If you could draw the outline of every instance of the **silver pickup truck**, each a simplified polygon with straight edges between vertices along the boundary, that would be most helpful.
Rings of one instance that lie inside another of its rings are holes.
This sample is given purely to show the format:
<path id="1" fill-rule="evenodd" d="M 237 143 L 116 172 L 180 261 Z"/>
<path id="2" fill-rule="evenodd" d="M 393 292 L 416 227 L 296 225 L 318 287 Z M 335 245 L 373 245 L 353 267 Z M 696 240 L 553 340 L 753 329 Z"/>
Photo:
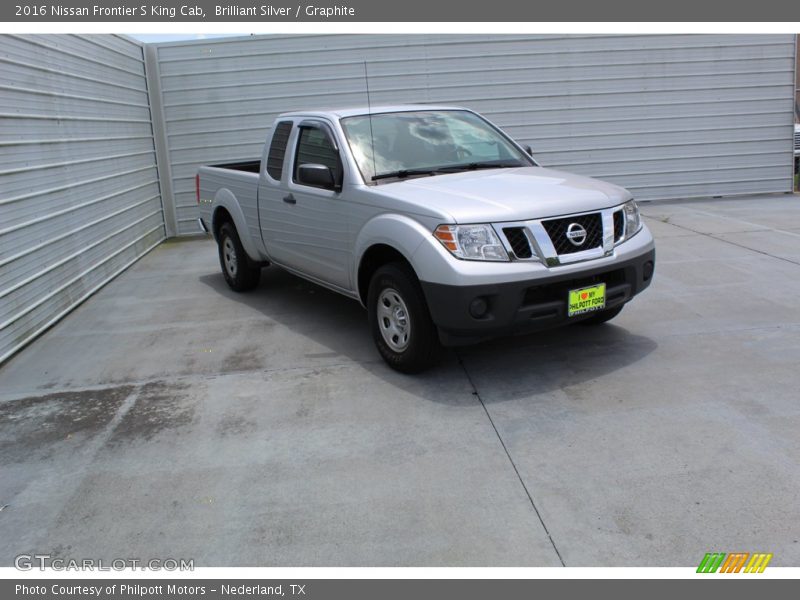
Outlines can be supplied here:
<path id="1" fill-rule="evenodd" d="M 489 337 L 535 331 L 573 323 L 600 324 L 618 315 L 625 304 L 650 284 L 654 271 L 655 245 L 628 190 L 605 182 L 540 167 L 526 149 L 477 113 L 458 107 L 400 106 L 382 108 L 292 112 L 277 117 L 260 160 L 200 167 L 196 182 L 201 228 L 217 240 L 222 271 L 231 289 L 244 292 L 257 286 L 261 268 L 270 263 L 361 302 L 366 308 L 374 340 L 383 359 L 401 372 L 418 372 L 434 364 L 444 346 L 472 343 Z"/>

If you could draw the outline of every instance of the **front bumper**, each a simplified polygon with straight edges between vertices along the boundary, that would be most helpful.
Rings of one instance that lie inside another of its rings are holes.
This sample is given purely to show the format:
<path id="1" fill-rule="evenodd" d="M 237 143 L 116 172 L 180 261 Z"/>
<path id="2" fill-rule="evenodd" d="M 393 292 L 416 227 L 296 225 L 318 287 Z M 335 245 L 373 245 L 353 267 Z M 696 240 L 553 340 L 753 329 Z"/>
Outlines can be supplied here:
<path id="1" fill-rule="evenodd" d="M 475 285 L 448 285 L 421 281 L 422 286 L 433 321 L 438 326 L 442 342 L 446 345 L 458 345 L 476 342 L 486 338 L 544 330 L 580 321 L 597 313 L 589 313 L 571 318 L 567 316 L 567 291 L 602 282 L 606 283 L 606 308 L 611 309 L 627 302 L 651 284 L 655 263 L 655 249 L 651 248 L 629 259 L 593 268 L 587 265 L 579 272 L 570 271 L 538 279 Z M 476 298 L 482 298 L 489 307 L 484 316 L 474 317 L 469 308 Z"/>

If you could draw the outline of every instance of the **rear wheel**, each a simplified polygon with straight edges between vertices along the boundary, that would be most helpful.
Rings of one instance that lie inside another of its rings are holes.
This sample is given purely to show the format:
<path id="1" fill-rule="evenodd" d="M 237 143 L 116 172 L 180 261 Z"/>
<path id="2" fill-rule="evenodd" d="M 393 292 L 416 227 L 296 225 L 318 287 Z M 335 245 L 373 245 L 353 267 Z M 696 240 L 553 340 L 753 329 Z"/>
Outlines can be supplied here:
<path id="1" fill-rule="evenodd" d="M 578 324 L 590 326 L 603 324 L 619 315 L 625 305 L 623 304 L 614 308 L 601 311 L 590 317 L 579 322 Z"/>
<path id="2" fill-rule="evenodd" d="M 390 263 L 378 269 L 371 279 L 367 301 L 370 324 L 374 340 L 379 352 L 388 365 L 403 373 L 417 373 L 429 368 L 438 362 L 442 351 L 436 327 L 431 319 L 423 293 L 418 281 L 412 270 L 402 263 Z"/>
<path id="3" fill-rule="evenodd" d="M 248 257 L 242 245 L 236 229 L 232 223 L 224 223 L 220 229 L 218 239 L 219 258 L 222 271 L 226 281 L 231 289 L 241 292 L 253 289 L 259 283 L 261 267 Z"/>

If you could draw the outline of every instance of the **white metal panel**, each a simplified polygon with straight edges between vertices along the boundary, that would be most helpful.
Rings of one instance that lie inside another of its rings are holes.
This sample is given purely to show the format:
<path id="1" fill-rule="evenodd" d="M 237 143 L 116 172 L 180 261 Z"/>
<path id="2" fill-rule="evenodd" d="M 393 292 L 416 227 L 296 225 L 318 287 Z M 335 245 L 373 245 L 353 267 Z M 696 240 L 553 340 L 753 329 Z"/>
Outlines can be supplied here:
<path id="1" fill-rule="evenodd" d="M 141 46 L 119 36 L 4 36 L 0 36 L 0 363 L 95 291 L 164 238 L 163 212 L 154 151 L 153 134 Z"/>
<path id="2" fill-rule="evenodd" d="M 430 35 L 394 35 L 322 36 L 271 36 L 170 43 L 157 47 L 163 110 L 179 233 L 194 233 L 196 213 L 193 176 L 199 164 L 257 157 L 274 115 L 292 109 L 327 108 L 366 104 L 363 60 L 368 62 L 372 105 L 411 102 L 460 104 L 482 112 L 523 143 L 531 144 L 543 165 L 604 178 L 630 188 L 639 199 L 702 197 L 791 190 L 791 150 L 795 41 L 792 35 L 510 36 Z"/>

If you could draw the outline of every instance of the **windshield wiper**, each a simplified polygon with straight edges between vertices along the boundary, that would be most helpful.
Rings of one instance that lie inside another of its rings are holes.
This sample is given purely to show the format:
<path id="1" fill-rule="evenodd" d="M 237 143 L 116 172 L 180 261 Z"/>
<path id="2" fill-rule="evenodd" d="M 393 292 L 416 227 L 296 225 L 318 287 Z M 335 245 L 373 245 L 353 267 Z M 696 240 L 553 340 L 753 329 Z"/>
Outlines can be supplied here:
<path id="1" fill-rule="evenodd" d="M 388 178 L 397 178 L 402 179 L 416 175 L 430 175 L 443 174 L 467 170 L 506 168 L 520 167 L 520 164 L 500 163 L 495 163 L 487 162 L 479 163 L 475 162 L 466 164 L 424 168 L 404 169 L 382 173 L 375 175 L 371 178 L 373 181 Z"/>
<path id="2" fill-rule="evenodd" d="M 465 170 L 491 169 L 500 168 L 510 168 L 523 166 L 519 164 L 501 163 L 486 162 L 478 163 L 475 162 L 463 164 L 442 167 L 437 171 L 441 172 L 445 172 Z"/>
<path id="3" fill-rule="evenodd" d="M 389 178 L 406 178 L 415 175 L 433 175 L 439 173 L 440 169 L 424 168 L 417 169 L 404 169 L 382 173 L 372 176 L 372 181 Z"/>

